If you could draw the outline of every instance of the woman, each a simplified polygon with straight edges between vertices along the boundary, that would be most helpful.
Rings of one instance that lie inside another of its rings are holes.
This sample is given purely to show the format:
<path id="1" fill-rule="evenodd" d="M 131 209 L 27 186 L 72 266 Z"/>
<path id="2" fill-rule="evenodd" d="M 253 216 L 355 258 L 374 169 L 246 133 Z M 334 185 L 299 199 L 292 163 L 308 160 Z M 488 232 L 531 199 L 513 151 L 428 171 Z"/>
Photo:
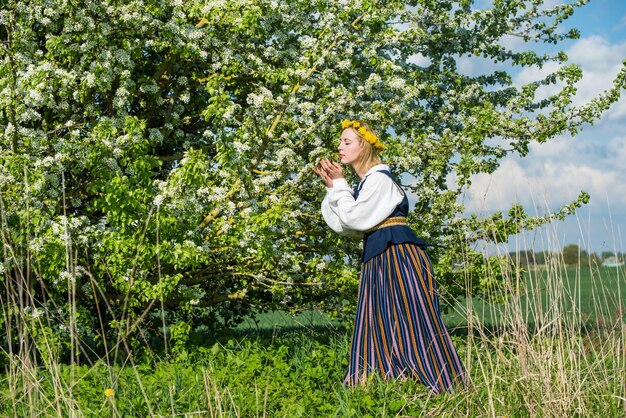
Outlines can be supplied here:
<path id="1" fill-rule="evenodd" d="M 441 318 L 438 298 L 430 259 L 424 251 L 426 243 L 417 236 L 407 224 L 408 200 L 403 190 L 391 174 L 387 165 L 382 164 L 377 154 L 385 148 L 370 126 L 360 120 L 344 120 L 338 150 L 341 163 L 349 165 L 362 180 L 353 191 L 348 187 L 340 164 L 323 158 L 314 169 L 326 185 L 327 192 L 322 204 L 322 214 L 327 224 L 335 231 L 343 235 L 363 235 L 364 241 L 357 313 L 353 335 L 350 363 L 344 381 L 348 385 L 364 384 L 369 376 L 377 370 L 385 378 L 417 378 L 437 394 L 443 390 L 451 391 L 465 383 L 465 371 Z"/>

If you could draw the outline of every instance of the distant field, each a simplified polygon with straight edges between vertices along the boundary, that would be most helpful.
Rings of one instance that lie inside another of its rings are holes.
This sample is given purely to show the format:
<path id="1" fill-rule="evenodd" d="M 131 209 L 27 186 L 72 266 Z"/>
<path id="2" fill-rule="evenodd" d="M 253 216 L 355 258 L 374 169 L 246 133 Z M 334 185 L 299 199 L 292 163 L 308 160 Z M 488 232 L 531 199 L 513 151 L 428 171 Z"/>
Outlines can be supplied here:
<path id="1" fill-rule="evenodd" d="M 548 272 L 542 268 L 524 273 L 524 288 L 520 290 L 519 299 L 513 299 L 511 304 L 489 304 L 480 299 L 462 300 L 443 317 L 448 328 L 465 328 L 468 324 L 468 310 L 472 311 L 475 316 L 483 326 L 492 326 L 505 325 L 499 318 L 512 316 L 502 314 L 504 310 L 516 305 L 522 307 L 520 314 L 527 324 L 534 324 L 537 315 L 554 317 L 557 313 L 569 317 L 575 311 L 584 322 L 599 321 L 609 322 L 619 314 L 626 315 L 626 277 L 624 269 L 604 267 L 591 268 L 587 267 L 570 267 L 563 269 L 558 269 L 558 273 Z M 330 320 L 325 314 L 317 311 L 309 311 L 293 316 L 279 311 L 260 314 L 245 321 L 236 329 L 241 330 L 264 330 L 307 327 L 339 326 L 339 324 Z"/>
<path id="2" fill-rule="evenodd" d="M 481 324 L 487 326 L 507 325 L 502 323 L 501 318 L 511 318 L 513 315 L 502 315 L 504 309 L 521 309 L 518 315 L 528 324 L 533 324 L 542 320 L 537 321 L 537 316 L 543 316 L 543 319 L 560 317 L 571 319 L 573 314 L 581 319 L 583 323 L 596 322 L 606 323 L 626 313 L 626 278 L 624 269 L 601 267 L 594 268 L 584 267 L 568 267 L 550 271 L 540 268 L 524 273 L 523 288 L 519 289 L 518 295 L 511 298 L 510 303 L 500 304 L 489 304 L 479 299 L 463 300 L 458 303 L 453 310 L 444 316 L 447 326 L 454 327 L 467 327 L 467 312 L 472 311 Z M 516 283 L 510 285 L 515 287 Z"/>

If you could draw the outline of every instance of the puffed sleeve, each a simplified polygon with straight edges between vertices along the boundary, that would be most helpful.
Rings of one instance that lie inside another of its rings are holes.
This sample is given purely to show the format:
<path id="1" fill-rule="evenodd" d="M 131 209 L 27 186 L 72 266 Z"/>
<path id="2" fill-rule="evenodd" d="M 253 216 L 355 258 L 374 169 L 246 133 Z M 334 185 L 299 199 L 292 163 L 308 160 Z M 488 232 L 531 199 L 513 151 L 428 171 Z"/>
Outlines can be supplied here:
<path id="1" fill-rule="evenodd" d="M 353 196 L 353 192 L 349 187 L 344 179 L 337 179 L 333 181 L 333 187 L 326 189 L 326 195 L 322 203 L 321 209 L 324 220 L 330 228 L 341 235 L 352 237 L 358 237 L 363 236 L 361 232 L 349 229 L 342 226 L 338 213 L 336 200 L 332 197 L 337 193 L 347 193 L 351 196 Z"/>
<path id="2" fill-rule="evenodd" d="M 332 193 L 327 193 L 326 199 L 328 208 L 337 216 L 338 224 L 343 230 L 364 231 L 376 226 L 390 215 L 404 198 L 404 193 L 385 173 L 374 172 L 366 177 L 357 199 L 355 201 L 353 193 L 347 185 L 343 179 L 334 180 Z"/>

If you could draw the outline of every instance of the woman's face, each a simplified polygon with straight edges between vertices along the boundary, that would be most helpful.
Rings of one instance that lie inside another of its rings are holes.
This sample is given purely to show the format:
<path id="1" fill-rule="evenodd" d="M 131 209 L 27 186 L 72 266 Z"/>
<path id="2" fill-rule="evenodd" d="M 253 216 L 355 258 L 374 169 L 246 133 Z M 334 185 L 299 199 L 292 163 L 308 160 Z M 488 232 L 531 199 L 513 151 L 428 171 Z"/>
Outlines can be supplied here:
<path id="1" fill-rule="evenodd" d="M 360 155 L 363 148 L 360 140 L 357 134 L 353 128 L 347 128 L 342 131 L 339 144 L 338 146 L 339 156 L 341 163 L 351 165 L 351 166 L 359 161 Z"/>

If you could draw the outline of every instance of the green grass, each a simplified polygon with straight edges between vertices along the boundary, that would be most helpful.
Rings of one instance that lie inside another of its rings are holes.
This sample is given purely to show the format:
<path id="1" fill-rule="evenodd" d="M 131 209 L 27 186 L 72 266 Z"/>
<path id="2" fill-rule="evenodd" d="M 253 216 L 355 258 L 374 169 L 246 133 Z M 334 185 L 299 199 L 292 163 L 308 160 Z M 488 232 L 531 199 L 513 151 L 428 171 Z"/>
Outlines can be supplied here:
<path id="1" fill-rule="evenodd" d="M 245 318 L 243 322 L 235 328 L 236 331 L 245 333 L 256 332 L 261 333 L 276 330 L 288 330 L 324 328 L 341 328 L 341 323 L 337 321 L 333 321 L 328 315 L 323 312 L 314 310 L 307 310 L 294 315 L 288 313 L 283 311 L 276 311 L 261 313 L 249 318 Z"/>
<path id="2" fill-rule="evenodd" d="M 136 359 L 138 366 L 112 367 L 100 363 L 93 367 L 74 367 L 72 378 L 69 365 L 57 365 L 54 373 L 43 368 L 31 373 L 18 373 L 9 385 L 7 374 L 0 378 L 0 416 L 135 416 L 324 417 L 461 416 L 482 417 L 567 416 L 619 416 L 626 411 L 619 398 L 624 392 L 623 381 L 614 361 L 622 361 L 598 347 L 583 345 L 580 353 L 589 363 L 582 366 L 572 358 L 560 365 L 546 361 L 534 365 L 544 368 L 544 375 L 531 368 L 536 360 L 520 363 L 519 348 L 514 343 L 491 338 L 473 341 L 455 336 L 454 342 L 473 379 L 472 387 L 465 392 L 432 397 L 423 386 L 412 381 L 385 382 L 375 377 L 364 388 L 348 388 L 339 383 L 347 366 L 349 336 L 330 328 L 324 331 L 304 329 L 277 332 L 270 338 L 251 335 L 183 353 L 169 360 Z M 540 358 L 563 348 L 559 341 L 537 340 L 526 347 L 528 358 L 538 354 Z M 577 383 L 585 381 L 585 388 L 560 384 L 558 378 Z M 114 396 L 104 396 L 107 388 L 115 390 Z M 554 376 L 555 381 L 544 382 L 545 375 Z M 603 334 L 610 342 L 612 334 Z M 558 400 L 567 404 L 553 404 Z"/>
<path id="3" fill-rule="evenodd" d="M 0 416 L 95 416 L 310 417 L 405 417 L 409 416 L 474 417 L 547 417 L 626 416 L 626 320 L 618 307 L 624 305 L 624 271 L 599 269 L 573 269 L 555 266 L 525 274 L 518 292 L 503 305 L 489 304 L 474 300 L 462 301 L 444 318 L 449 327 L 457 327 L 452 340 L 471 376 L 471 386 L 460 393 L 432 396 L 424 386 L 414 381 L 384 381 L 375 377 L 364 387 L 350 388 L 340 384 L 348 362 L 350 340 L 349 327 L 344 327 L 318 312 L 307 312 L 294 316 L 279 312 L 263 314 L 247 321 L 228 336 L 222 336 L 202 346 L 191 344 L 164 357 L 136 346 L 119 365 L 112 366 L 101 360 L 91 367 L 62 364 L 56 361 L 31 365 L 16 356 L 0 377 Z M 509 278 L 509 283 L 515 286 L 517 278 Z"/>

